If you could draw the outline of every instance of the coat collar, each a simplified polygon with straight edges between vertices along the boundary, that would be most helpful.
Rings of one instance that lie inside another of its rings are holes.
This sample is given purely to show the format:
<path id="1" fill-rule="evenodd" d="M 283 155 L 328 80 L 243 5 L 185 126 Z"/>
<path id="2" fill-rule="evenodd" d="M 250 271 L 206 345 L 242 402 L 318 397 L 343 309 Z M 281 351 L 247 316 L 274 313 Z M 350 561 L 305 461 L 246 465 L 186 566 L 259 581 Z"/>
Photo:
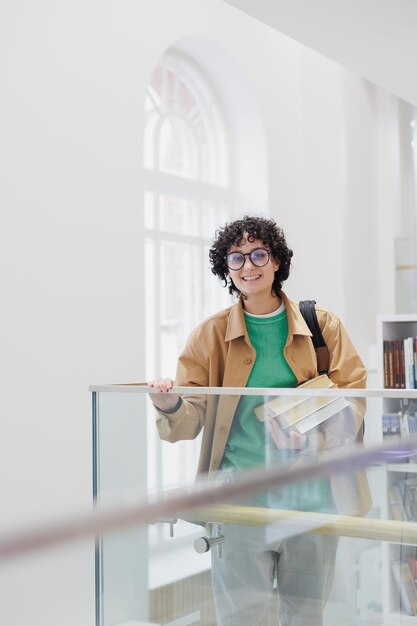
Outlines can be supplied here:
<path id="1" fill-rule="evenodd" d="M 280 296 L 285 304 L 288 322 L 288 332 L 289 336 L 298 335 L 313 336 L 300 312 L 298 304 L 288 298 L 285 293 L 281 291 Z M 225 337 L 225 341 L 230 341 L 239 337 L 243 336 L 247 339 L 247 332 L 244 317 L 244 311 L 241 298 L 238 303 L 231 307 Z"/>
<path id="2" fill-rule="evenodd" d="M 281 291 L 280 296 L 284 302 L 286 309 L 287 313 L 288 325 L 288 332 L 289 336 L 296 335 L 313 336 L 301 313 L 299 307 L 298 303 L 295 302 L 287 297 L 285 293 Z"/>
<path id="3" fill-rule="evenodd" d="M 247 332 L 244 317 L 244 312 L 242 303 L 242 299 L 239 299 L 238 303 L 231 307 L 228 320 L 225 338 L 225 341 L 230 341 L 237 338 L 242 336 L 247 337 Z"/>

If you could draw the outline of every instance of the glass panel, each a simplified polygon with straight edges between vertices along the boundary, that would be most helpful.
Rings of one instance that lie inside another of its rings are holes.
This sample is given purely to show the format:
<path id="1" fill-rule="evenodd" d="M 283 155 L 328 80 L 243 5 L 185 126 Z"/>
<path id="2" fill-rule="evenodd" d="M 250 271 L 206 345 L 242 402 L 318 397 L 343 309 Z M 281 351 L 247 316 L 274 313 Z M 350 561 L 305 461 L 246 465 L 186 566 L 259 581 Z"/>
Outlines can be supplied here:
<path id="1" fill-rule="evenodd" d="M 417 553 L 416 495 L 417 487 L 416 439 L 400 423 L 412 424 L 412 404 L 417 398 L 417 391 L 379 393 L 379 397 L 357 398 L 342 390 L 273 389 L 273 397 L 256 388 L 242 389 L 241 395 L 226 389 L 216 396 L 190 387 L 175 412 L 158 415 L 157 426 L 163 437 L 194 436 L 197 430 L 192 416 L 197 414 L 206 427 L 205 447 L 215 432 L 217 445 L 212 455 L 203 455 L 202 464 L 213 463 L 210 479 L 201 477 L 196 485 L 186 479 L 178 488 L 145 495 L 146 473 L 146 388 L 128 385 L 111 387 L 94 394 L 93 474 L 99 517 L 93 516 L 96 524 L 117 507 L 110 520 L 126 527 L 102 534 L 97 545 L 97 625 L 102 626 L 146 626 L 158 624 L 250 625 L 255 624 L 347 626 L 415 624 L 417 617 L 416 587 Z M 95 601 L 92 575 L 94 544 L 85 517 L 39 521 L 21 534 L 18 527 L 0 529 L 0 584 L 2 591 L 0 623 L 15 626 L 27 623 L 28 605 L 35 624 L 92 624 Z M 388 434 L 383 448 L 370 447 L 368 424 L 377 421 L 382 432 L 386 402 L 393 414 L 397 405 L 400 437 Z M 364 414 L 366 425 L 364 446 L 357 432 Z M 59 581 L 63 592 L 48 593 L 51 581 Z M 150 528 L 161 541 L 149 543 Z M 132 525 L 132 509 L 143 523 Z M 169 537 L 169 523 L 174 522 L 174 537 Z M 45 594 L 39 593 L 39 581 L 45 584 Z M 153 395 L 154 402 L 162 402 L 162 395 Z"/>
<path id="2" fill-rule="evenodd" d="M 213 463 L 213 471 L 209 480 L 201 476 L 196 484 L 186 479 L 178 488 L 146 495 L 146 402 L 148 388 L 127 385 L 94 392 L 93 475 L 99 516 L 88 518 L 89 523 L 110 520 L 125 527 L 102 534 L 97 545 L 97 626 L 323 624 L 323 626 L 414 625 L 417 619 L 417 463 L 415 462 L 416 438 L 409 439 L 417 391 L 387 391 L 374 398 L 370 391 L 367 399 L 351 396 L 352 390 L 271 389 L 272 397 L 255 388 L 243 389 L 240 395 L 223 388 L 220 394 L 211 395 L 190 387 L 182 396 L 182 405 L 174 413 L 155 414 L 160 434 L 173 439 L 196 435 L 196 414 L 204 421 L 208 446 L 213 432 L 226 452 L 203 455 L 202 464 Z M 27 519 L 10 529 L 0 528 L 0 623 L 15 626 L 28 623 L 29 609 L 35 624 L 59 624 L 59 626 L 94 623 L 94 581 L 92 579 L 94 543 L 85 515 L 65 520 L 59 515 L 21 530 Z M 378 422 L 381 435 L 387 406 L 400 422 L 400 436 L 386 435 L 383 447 L 371 447 L 369 424 Z M 365 445 L 357 431 L 364 414 L 365 422 Z M 160 542 L 149 542 L 151 530 Z M 161 395 L 153 395 L 154 402 L 162 402 Z M 170 537 L 169 523 L 173 522 L 173 537 Z M 132 510 L 137 515 L 132 526 Z"/>
<path id="3" fill-rule="evenodd" d="M 400 624 L 405 617 L 417 615 L 415 576 L 417 572 L 417 465 L 413 446 L 402 450 L 410 435 L 400 422 L 411 425 L 415 399 L 343 397 L 343 390 L 277 390 L 272 397 L 250 388 L 243 394 L 206 395 L 193 388 L 192 394 L 182 395 L 182 406 L 172 414 L 154 413 L 160 433 L 175 440 L 197 434 L 195 415 L 207 430 L 203 448 L 210 446 L 213 431 L 220 451 L 203 456 L 202 464 L 213 463 L 212 482 L 200 480 L 197 494 L 208 490 L 207 505 L 166 516 L 163 523 L 153 519 L 148 532 L 138 530 L 103 538 L 101 548 L 103 625 L 144 622 L 155 624 L 226 624 L 278 624 L 288 624 L 288 613 L 301 624 L 356 626 L 375 623 Z M 100 393 L 98 423 L 99 442 L 98 467 L 100 502 L 132 502 L 132 495 L 142 492 L 144 452 L 145 405 L 143 393 L 134 394 L 131 387 L 128 393 Z M 190 441 L 164 442 L 164 480 L 182 489 L 164 492 L 164 500 L 176 496 L 187 499 L 191 491 L 197 461 Z M 382 441 L 386 410 L 395 413 L 401 425 L 384 438 L 392 448 L 378 454 L 369 449 L 366 472 L 355 461 L 349 470 L 348 456 L 370 447 L 373 429 L 365 427 L 365 448 L 362 442 L 360 423 L 379 424 Z M 268 472 L 268 483 L 253 482 L 266 477 L 258 472 L 261 468 Z M 209 544 L 210 552 L 197 552 Z M 175 521 L 171 538 L 169 521 Z"/>
<path id="4" fill-rule="evenodd" d="M 145 394 L 129 394 L 107 393 L 99 395 L 96 405 L 97 412 L 95 417 L 94 457 L 97 463 L 93 469 L 97 507 L 99 508 L 113 506 L 120 502 L 131 503 L 147 493 L 147 467 Z M 127 623 L 131 619 L 147 620 L 148 614 L 148 530 L 146 526 L 107 534 L 98 541 L 99 559 L 96 564 L 96 583 L 100 591 L 99 606 L 100 624 L 106 625 Z"/>

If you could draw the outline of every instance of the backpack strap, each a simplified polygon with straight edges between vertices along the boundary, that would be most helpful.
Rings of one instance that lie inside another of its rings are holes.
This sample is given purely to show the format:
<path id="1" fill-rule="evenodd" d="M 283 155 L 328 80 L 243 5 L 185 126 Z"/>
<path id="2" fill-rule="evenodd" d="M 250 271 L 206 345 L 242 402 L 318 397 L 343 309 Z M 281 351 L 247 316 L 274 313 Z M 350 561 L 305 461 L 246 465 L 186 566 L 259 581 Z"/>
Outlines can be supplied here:
<path id="1" fill-rule="evenodd" d="M 315 307 L 316 301 L 312 300 L 299 301 L 300 311 L 312 334 L 312 340 L 314 348 L 316 352 L 317 362 L 317 367 L 319 374 L 324 374 L 328 372 L 330 361 L 330 356 L 328 348 L 324 340 L 318 321 Z"/>

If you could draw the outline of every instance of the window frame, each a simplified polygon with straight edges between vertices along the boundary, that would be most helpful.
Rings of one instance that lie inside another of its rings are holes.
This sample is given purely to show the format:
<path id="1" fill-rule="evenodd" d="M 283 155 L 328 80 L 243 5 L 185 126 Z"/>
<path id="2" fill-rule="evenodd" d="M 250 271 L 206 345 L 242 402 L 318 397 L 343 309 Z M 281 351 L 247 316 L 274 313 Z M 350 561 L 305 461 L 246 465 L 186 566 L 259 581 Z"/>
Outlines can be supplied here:
<path id="1" fill-rule="evenodd" d="M 201 260 L 199 281 L 201 285 L 205 284 L 205 276 L 208 271 L 208 259 L 204 263 L 206 250 L 211 244 L 211 238 L 199 228 L 198 234 L 175 233 L 162 230 L 160 222 L 161 196 L 171 196 L 179 198 L 193 198 L 196 203 L 196 209 L 201 221 L 204 202 L 209 202 L 218 207 L 224 207 L 223 223 L 233 216 L 235 193 L 230 165 L 233 161 L 232 144 L 218 96 L 202 69 L 192 58 L 177 50 L 169 49 L 156 66 L 184 71 L 194 90 L 201 90 L 197 99 L 209 101 L 211 109 L 211 120 L 215 119 L 211 149 L 216 158 L 217 170 L 208 168 L 209 176 L 204 176 L 201 161 L 197 168 L 197 176 L 193 178 L 161 169 L 160 134 L 162 126 L 171 117 L 189 122 L 188 118 L 173 107 L 167 109 L 150 85 L 150 99 L 154 104 L 155 111 L 148 110 L 145 114 L 144 187 L 150 208 L 145 206 L 145 226 L 144 232 L 145 244 L 153 246 L 153 259 L 152 282 L 158 286 L 161 273 L 161 248 L 166 244 L 197 246 Z M 151 362 L 151 369 L 145 373 L 151 377 L 161 374 L 164 365 L 161 361 L 161 293 L 156 287 L 152 294 L 152 314 L 147 311 L 147 328 L 146 363 Z M 149 431 L 154 434 L 148 438 L 148 449 L 153 456 L 154 468 L 154 489 L 159 490 L 165 487 L 163 479 L 163 445 L 154 428 L 154 411 L 150 405 L 148 413 Z M 231 297 L 216 284 L 216 294 L 211 313 L 232 304 Z M 193 449 L 188 462 L 194 464 L 193 476 L 196 468 L 197 452 L 200 444 L 199 439 L 185 442 L 188 450 Z M 203 292 L 201 288 L 195 325 L 205 317 Z M 158 528 L 156 541 L 164 541 L 167 537 L 167 529 Z M 158 320 L 151 333 L 148 326 L 150 319 Z M 151 290 L 145 287 L 145 299 L 150 296 Z M 193 118 L 198 120 L 198 111 L 193 113 Z M 188 336 L 192 328 L 186 330 Z M 214 236 L 214 230 L 208 234 Z M 152 157 L 146 154 L 147 149 Z"/>

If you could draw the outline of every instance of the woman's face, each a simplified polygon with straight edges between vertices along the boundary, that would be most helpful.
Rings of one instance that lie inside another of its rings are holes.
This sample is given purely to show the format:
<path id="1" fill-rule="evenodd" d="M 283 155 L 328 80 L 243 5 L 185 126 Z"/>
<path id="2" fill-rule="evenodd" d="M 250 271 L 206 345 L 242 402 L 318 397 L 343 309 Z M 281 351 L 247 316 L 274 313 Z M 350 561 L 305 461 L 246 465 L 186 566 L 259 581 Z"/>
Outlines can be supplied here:
<path id="1" fill-rule="evenodd" d="M 228 268 L 230 277 L 233 281 L 234 285 L 248 298 L 255 296 L 257 298 L 263 295 L 270 297 L 275 274 L 279 267 L 279 263 L 273 259 L 270 253 L 266 264 L 261 266 L 256 265 L 257 259 L 251 260 L 249 254 L 256 250 L 268 250 L 267 246 L 260 240 L 248 241 L 246 233 L 239 245 L 231 245 L 227 254 L 236 253 L 240 253 L 244 254 L 244 265 L 239 269 L 234 269 Z M 262 259 L 262 252 L 252 257 L 258 257 L 258 262 L 263 263 L 265 259 Z"/>

